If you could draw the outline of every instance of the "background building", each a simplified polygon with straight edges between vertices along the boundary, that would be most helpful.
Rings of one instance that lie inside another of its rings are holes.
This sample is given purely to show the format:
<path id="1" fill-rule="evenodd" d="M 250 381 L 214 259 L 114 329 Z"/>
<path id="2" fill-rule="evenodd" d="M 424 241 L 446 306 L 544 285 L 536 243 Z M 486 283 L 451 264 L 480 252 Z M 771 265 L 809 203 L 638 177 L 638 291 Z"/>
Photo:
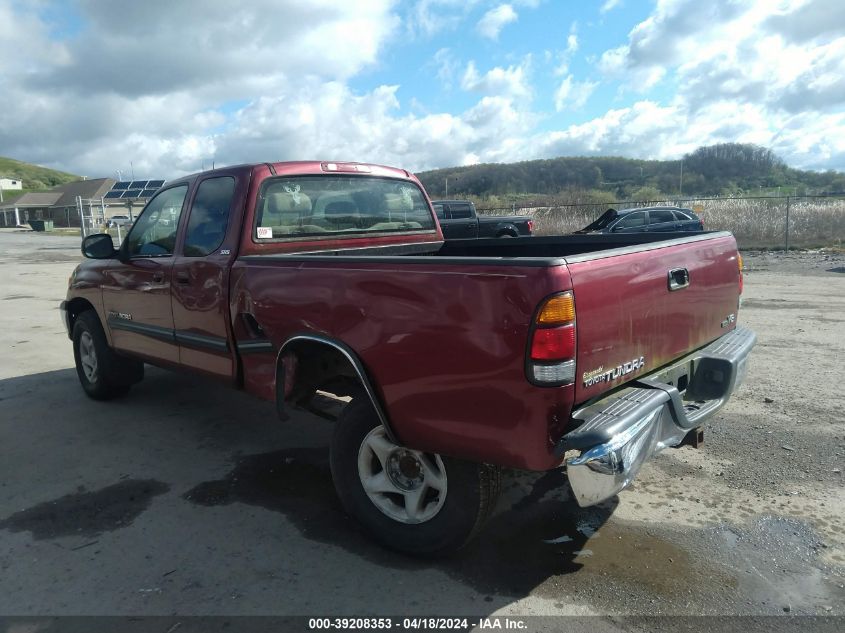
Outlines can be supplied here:
<path id="1" fill-rule="evenodd" d="M 109 178 L 102 178 L 76 181 L 56 186 L 47 192 L 27 192 L 13 201 L 0 204 L 0 226 L 10 227 L 27 223 L 31 220 L 51 220 L 56 227 L 80 227 L 80 220 L 77 200 L 81 198 L 84 216 L 93 216 L 99 221 L 108 220 L 115 215 L 126 215 L 133 218 L 139 213 L 150 197 L 164 184 L 164 180 L 119 181 Z"/>

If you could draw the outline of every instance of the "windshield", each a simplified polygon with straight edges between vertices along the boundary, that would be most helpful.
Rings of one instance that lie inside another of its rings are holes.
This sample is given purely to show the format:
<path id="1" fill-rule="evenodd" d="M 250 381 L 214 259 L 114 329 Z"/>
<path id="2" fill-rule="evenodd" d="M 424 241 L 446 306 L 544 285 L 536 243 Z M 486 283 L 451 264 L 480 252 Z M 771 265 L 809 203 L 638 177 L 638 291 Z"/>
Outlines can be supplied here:
<path id="1" fill-rule="evenodd" d="M 308 237 L 330 237 L 335 234 L 415 232 L 436 231 L 432 214 L 419 187 L 408 181 L 366 176 L 314 175 L 268 179 L 263 185 L 257 204 L 254 239 L 261 241 Z"/>

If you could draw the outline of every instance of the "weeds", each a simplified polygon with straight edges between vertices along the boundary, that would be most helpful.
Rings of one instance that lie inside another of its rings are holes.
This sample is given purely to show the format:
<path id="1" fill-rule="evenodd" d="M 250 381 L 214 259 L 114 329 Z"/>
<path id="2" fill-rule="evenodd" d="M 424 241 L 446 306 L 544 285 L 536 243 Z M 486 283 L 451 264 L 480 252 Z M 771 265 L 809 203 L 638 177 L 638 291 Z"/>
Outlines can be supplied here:
<path id="1" fill-rule="evenodd" d="M 703 220 L 706 230 L 724 230 L 732 232 L 741 248 L 783 248 L 786 240 L 786 198 L 723 198 L 674 201 L 653 201 L 646 203 L 629 202 L 612 204 L 578 203 L 552 207 L 517 208 L 515 212 L 534 218 L 536 235 L 556 235 L 572 233 L 596 219 L 610 207 L 618 208 L 675 205 L 694 209 Z M 814 198 L 789 198 L 789 247 L 842 246 L 845 236 L 845 199 L 824 197 Z M 486 215 L 510 215 L 513 209 L 479 210 Z"/>

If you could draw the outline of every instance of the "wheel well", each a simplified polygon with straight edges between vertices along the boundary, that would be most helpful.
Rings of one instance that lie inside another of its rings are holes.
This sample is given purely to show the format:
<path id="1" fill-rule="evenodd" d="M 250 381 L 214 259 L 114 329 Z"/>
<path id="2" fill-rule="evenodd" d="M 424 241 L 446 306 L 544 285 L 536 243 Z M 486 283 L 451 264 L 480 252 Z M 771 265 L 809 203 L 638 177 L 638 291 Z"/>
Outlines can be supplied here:
<path id="1" fill-rule="evenodd" d="M 340 396 L 352 395 L 361 389 L 360 377 L 354 366 L 340 350 L 325 343 L 309 340 L 295 340 L 285 345 L 277 361 L 277 387 L 284 386 L 284 402 L 293 406 L 302 406 L 312 398 L 316 390 L 325 391 Z"/>
<path id="2" fill-rule="evenodd" d="M 74 325 L 79 315 L 84 312 L 90 310 L 94 311 L 94 307 L 88 300 L 78 297 L 69 301 L 65 306 L 68 314 L 69 336 L 72 336 Z"/>
<path id="3" fill-rule="evenodd" d="M 505 229 L 500 230 L 497 235 L 499 238 L 508 235 L 506 236 L 516 237 L 517 235 L 514 231 L 514 230 L 509 228 L 505 228 Z"/>
<path id="4" fill-rule="evenodd" d="M 355 398 L 363 397 L 369 400 L 390 438 L 396 439 L 384 410 L 362 364 L 353 351 L 342 343 L 314 335 L 310 335 L 292 339 L 283 345 L 277 358 L 276 375 L 276 405 L 279 416 L 284 420 L 288 417 L 286 409 L 290 407 L 304 409 L 328 419 L 336 419 L 348 396 Z M 320 397 L 317 390 L 338 396 L 341 400 Z"/>

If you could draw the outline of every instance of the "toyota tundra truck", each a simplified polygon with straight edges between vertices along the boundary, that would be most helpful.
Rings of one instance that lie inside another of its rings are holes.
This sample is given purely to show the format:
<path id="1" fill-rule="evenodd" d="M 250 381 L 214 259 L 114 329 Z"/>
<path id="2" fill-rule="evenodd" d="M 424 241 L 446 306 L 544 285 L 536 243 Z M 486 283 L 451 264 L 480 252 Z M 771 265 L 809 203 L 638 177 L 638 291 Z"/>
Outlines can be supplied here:
<path id="1" fill-rule="evenodd" d="M 207 376 L 274 403 L 281 421 L 300 408 L 336 421 L 329 449 L 331 473 L 343 508 L 383 545 L 415 555 L 441 555 L 465 545 L 494 509 L 503 469 L 565 470 L 574 500 L 583 507 L 598 504 L 625 489 L 652 454 L 697 438 L 705 421 L 723 406 L 743 379 L 755 334 L 737 323 L 743 276 L 735 239 L 727 232 L 588 235 L 445 241 L 428 197 L 416 177 L 404 170 L 359 163 L 289 161 L 216 169 L 169 182 L 150 200 L 118 249 L 106 234 L 89 235 L 82 242 L 83 261 L 72 274 L 62 311 L 82 388 L 89 397 L 104 401 L 124 394 L 144 376 L 144 363 Z M 326 403 L 347 402 L 336 416 Z"/>

